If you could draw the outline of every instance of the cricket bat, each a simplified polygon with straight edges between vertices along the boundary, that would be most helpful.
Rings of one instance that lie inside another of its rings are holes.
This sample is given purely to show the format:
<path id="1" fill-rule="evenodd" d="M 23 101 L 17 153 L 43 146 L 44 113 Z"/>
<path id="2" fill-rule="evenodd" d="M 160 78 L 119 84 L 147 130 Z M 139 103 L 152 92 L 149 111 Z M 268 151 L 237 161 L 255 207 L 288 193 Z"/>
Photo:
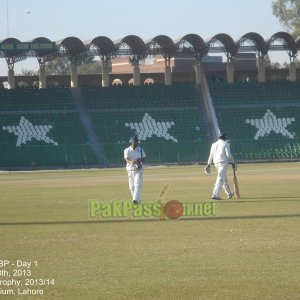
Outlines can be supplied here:
<path id="1" fill-rule="evenodd" d="M 166 216 L 165 215 L 163 202 L 163 198 L 168 191 L 170 186 L 170 184 L 168 183 L 164 185 L 161 189 L 158 195 L 157 199 L 157 203 L 159 203 L 161 205 L 160 220 L 165 220 Z"/>
<path id="2" fill-rule="evenodd" d="M 234 168 L 233 171 L 233 175 L 234 191 L 235 195 L 237 199 L 240 199 L 240 195 L 238 181 L 236 174 L 236 172 Z"/>

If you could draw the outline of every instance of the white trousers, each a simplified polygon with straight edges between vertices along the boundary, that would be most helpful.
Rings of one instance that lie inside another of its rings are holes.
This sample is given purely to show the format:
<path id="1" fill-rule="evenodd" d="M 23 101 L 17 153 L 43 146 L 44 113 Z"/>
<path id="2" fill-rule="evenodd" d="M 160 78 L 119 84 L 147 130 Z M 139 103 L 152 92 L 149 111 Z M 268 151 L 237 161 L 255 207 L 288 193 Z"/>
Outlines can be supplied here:
<path id="1" fill-rule="evenodd" d="M 132 171 L 127 171 L 128 175 L 129 183 L 129 188 L 131 192 L 132 196 L 132 200 L 134 200 L 138 202 L 139 204 L 141 201 L 141 192 L 143 181 L 143 170 L 134 170 Z"/>
<path id="2" fill-rule="evenodd" d="M 231 192 L 228 181 L 227 174 L 228 164 L 215 164 L 218 174 L 215 185 L 214 186 L 213 192 L 213 196 L 220 197 L 220 193 L 222 188 L 222 186 L 227 196 L 230 196 Z"/>

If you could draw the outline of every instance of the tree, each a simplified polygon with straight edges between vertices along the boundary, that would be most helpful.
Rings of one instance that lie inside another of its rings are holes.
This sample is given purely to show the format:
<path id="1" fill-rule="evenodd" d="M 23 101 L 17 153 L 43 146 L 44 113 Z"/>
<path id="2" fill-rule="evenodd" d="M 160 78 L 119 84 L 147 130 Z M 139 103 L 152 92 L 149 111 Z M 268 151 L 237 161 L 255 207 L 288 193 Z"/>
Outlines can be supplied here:
<path id="1" fill-rule="evenodd" d="M 275 63 L 271 62 L 271 60 L 269 56 L 270 55 L 265 55 L 264 60 L 265 58 L 265 67 L 268 69 L 280 69 L 281 67 L 280 63 L 276 62 Z"/>
<path id="2" fill-rule="evenodd" d="M 20 73 L 16 75 L 23 76 L 33 76 L 38 75 L 38 71 L 23 69 L 22 69 Z"/>
<path id="3" fill-rule="evenodd" d="M 70 74 L 70 66 L 71 64 L 69 59 L 65 57 L 57 57 L 57 58 L 51 61 L 46 64 L 46 73 L 49 75 L 66 75 Z M 94 74 L 101 73 L 101 63 L 98 61 L 94 61 L 94 57 L 92 57 L 88 56 L 83 58 L 79 61 L 77 62 L 78 70 L 78 74 Z"/>
<path id="4" fill-rule="evenodd" d="M 70 65 L 70 61 L 65 57 L 58 57 L 53 60 L 47 63 L 46 66 L 46 74 L 51 75 L 65 75 L 69 74 Z"/>
<path id="5" fill-rule="evenodd" d="M 296 66 L 296 68 L 300 68 L 300 63 L 299 59 L 296 58 L 294 61 L 294 62 Z M 285 62 L 283 65 L 283 69 L 284 68 L 288 69 L 289 68 L 289 64 Z"/>
<path id="6" fill-rule="evenodd" d="M 102 65 L 100 61 L 94 61 L 94 60 L 89 63 L 83 63 L 78 66 L 78 74 L 98 74 L 102 72 Z"/>
<path id="7" fill-rule="evenodd" d="M 300 1 L 298 0 L 273 0 L 272 5 L 273 15 L 277 17 L 284 28 L 286 30 L 296 38 L 300 35 Z"/>

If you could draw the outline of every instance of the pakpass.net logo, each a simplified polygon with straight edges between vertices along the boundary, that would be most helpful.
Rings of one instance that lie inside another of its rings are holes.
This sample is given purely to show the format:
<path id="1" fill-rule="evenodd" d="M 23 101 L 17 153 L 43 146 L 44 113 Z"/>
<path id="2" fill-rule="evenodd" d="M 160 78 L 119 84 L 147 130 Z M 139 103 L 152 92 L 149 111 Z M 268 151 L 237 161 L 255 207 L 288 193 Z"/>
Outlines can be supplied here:
<path id="1" fill-rule="evenodd" d="M 106 221 L 111 220 L 129 220 L 152 219 L 162 220 L 171 219 L 176 219 L 180 218 L 184 219 L 202 217 L 213 217 L 217 215 L 217 202 L 212 202 L 181 203 L 179 200 L 171 200 L 165 203 L 160 201 L 155 203 L 133 204 L 131 200 L 117 201 L 113 201 L 109 203 L 98 200 L 89 200 L 89 219 Z"/>

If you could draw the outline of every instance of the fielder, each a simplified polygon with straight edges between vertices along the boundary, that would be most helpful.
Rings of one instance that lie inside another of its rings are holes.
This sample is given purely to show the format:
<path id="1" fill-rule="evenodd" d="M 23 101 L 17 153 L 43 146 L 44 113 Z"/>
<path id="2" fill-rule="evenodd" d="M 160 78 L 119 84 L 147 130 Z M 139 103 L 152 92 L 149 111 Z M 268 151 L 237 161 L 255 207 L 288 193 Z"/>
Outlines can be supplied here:
<path id="1" fill-rule="evenodd" d="M 208 161 L 206 168 L 205 166 L 205 171 L 207 174 L 210 173 L 210 166 L 213 162 L 218 173 L 215 185 L 214 186 L 213 193 L 211 198 L 214 200 L 220 200 L 220 194 L 222 187 L 230 200 L 233 196 L 235 194 L 231 192 L 227 178 L 227 174 L 228 164 L 232 164 L 232 167 L 235 168 L 234 160 L 230 152 L 230 145 L 227 139 L 227 135 L 224 133 L 220 133 L 218 140 L 212 144 Z"/>
<path id="2" fill-rule="evenodd" d="M 129 139 L 130 146 L 124 150 L 124 159 L 127 161 L 126 168 L 128 174 L 129 184 L 129 188 L 132 195 L 132 201 L 135 205 L 141 203 L 141 192 L 143 181 L 143 163 L 146 156 L 144 151 L 142 147 L 138 147 L 139 139 L 135 136 Z"/>

